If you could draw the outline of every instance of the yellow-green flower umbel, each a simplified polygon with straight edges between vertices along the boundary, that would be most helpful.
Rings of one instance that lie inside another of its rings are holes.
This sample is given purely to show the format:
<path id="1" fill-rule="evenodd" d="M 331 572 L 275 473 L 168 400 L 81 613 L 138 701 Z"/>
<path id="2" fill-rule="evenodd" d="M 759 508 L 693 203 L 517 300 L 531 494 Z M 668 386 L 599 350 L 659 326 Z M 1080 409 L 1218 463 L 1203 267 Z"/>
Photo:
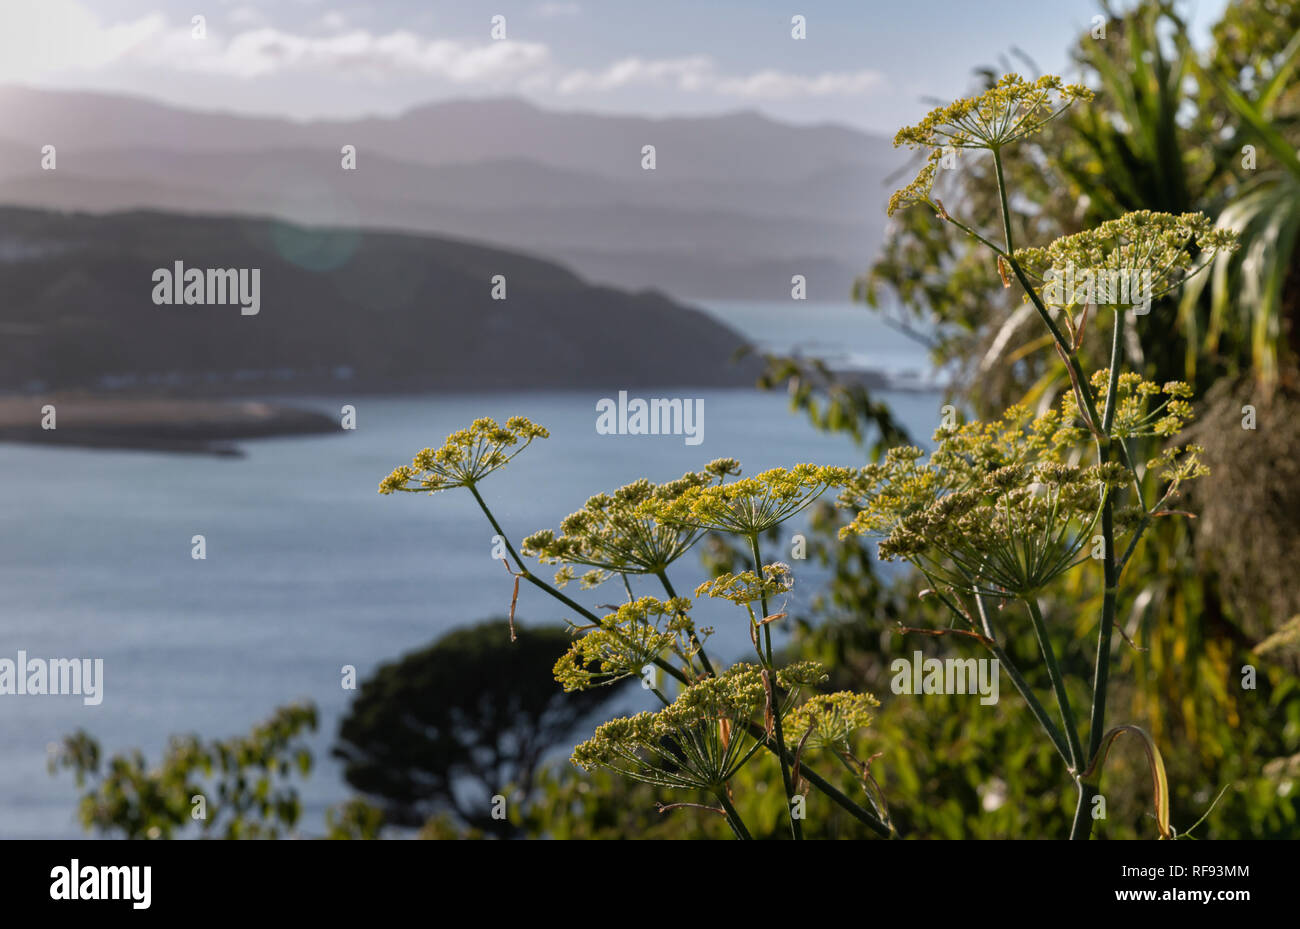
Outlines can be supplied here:
<path id="1" fill-rule="evenodd" d="M 763 566 L 762 576 L 750 569 L 737 574 L 727 573 L 698 585 L 694 595 L 726 599 L 738 604 L 748 604 L 775 597 L 791 590 L 795 582 L 790 567 L 783 563 L 777 562 Z"/>
<path id="2" fill-rule="evenodd" d="M 1030 82 L 1016 74 L 1008 74 L 979 96 L 961 99 L 932 111 L 920 123 L 900 130 L 894 139 L 894 145 L 931 150 L 927 161 L 912 184 L 892 195 L 888 208 L 888 215 L 911 203 L 924 202 L 938 208 L 931 199 L 930 194 L 945 148 L 995 150 L 1037 132 L 1075 101 L 1091 99 L 1092 93 L 1081 85 L 1064 83 L 1061 78 L 1049 75 Z"/>
<path id="3" fill-rule="evenodd" d="M 585 690 L 643 674 L 645 669 L 665 654 L 672 654 L 683 662 L 688 675 L 695 675 L 691 662 L 700 649 L 688 616 L 692 603 L 683 597 L 662 601 L 652 597 L 643 597 L 619 607 L 617 611 L 604 617 L 599 624 L 576 640 L 554 665 L 555 679 L 568 691 Z"/>
<path id="4" fill-rule="evenodd" d="M 575 748 L 571 762 L 587 771 L 602 766 L 632 778 L 657 786 L 720 791 L 763 744 L 748 727 L 767 707 L 768 693 L 762 670 L 750 664 L 737 664 L 717 677 L 708 678 L 683 690 L 672 704 L 655 713 L 644 712 L 629 718 L 615 719 L 598 727 L 593 737 Z M 815 663 L 803 662 L 775 672 L 776 684 L 793 695 L 799 687 L 825 675 Z"/>
<path id="5" fill-rule="evenodd" d="M 1117 377 L 1115 410 L 1111 437 L 1122 440 L 1140 437 L 1171 437 L 1180 432 L 1193 416 L 1193 410 L 1188 400 L 1192 395 L 1191 386 L 1179 381 L 1171 381 L 1160 386 L 1132 372 L 1124 372 Z M 1092 374 L 1091 383 L 1100 404 L 1106 401 L 1109 391 L 1109 369 L 1102 369 Z M 1068 421 L 1080 416 L 1074 394 L 1066 394 L 1062 401 L 1062 410 Z"/>
<path id="6" fill-rule="evenodd" d="M 760 535 L 804 509 L 827 489 L 843 485 L 852 475 L 851 469 L 801 464 L 790 469 L 774 468 L 749 478 L 705 488 L 691 488 L 672 501 L 648 501 L 645 512 L 663 521 L 702 529 L 729 532 L 752 538 Z"/>
<path id="7" fill-rule="evenodd" d="M 762 628 L 766 634 L 766 625 L 784 616 L 784 611 L 770 616 L 757 615 L 754 606 L 757 602 L 766 605 L 768 601 L 791 590 L 794 584 L 794 577 L 788 565 L 779 562 L 764 565 L 760 573 L 749 569 L 738 574 L 726 573 L 714 579 L 700 584 L 695 591 L 696 596 L 706 595 L 713 598 L 725 599 L 744 607 L 749 616 L 751 640 L 763 664 L 771 665 L 759 643 L 758 632 Z M 769 640 L 770 636 L 765 635 L 765 642 Z"/>
<path id="8" fill-rule="evenodd" d="M 550 530 L 538 531 L 523 540 L 522 552 L 546 563 L 565 564 L 556 575 L 556 583 L 562 587 L 573 575 L 573 564 L 591 568 L 583 577 L 583 587 L 594 587 L 613 574 L 659 574 L 693 546 L 704 530 L 678 523 L 662 523 L 649 514 L 653 506 L 671 503 L 688 490 L 707 486 L 739 471 L 739 464 L 733 459 L 719 459 L 709 463 L 702 471 L 687 473 L 680 479 L 660 484 L 641 479 L 609 493 L 592 496 L 583 508 L 562 521 L 559 536 Z"/>
<path id="9" fill-rule="evenodd" d="M 1237 249 L 1237 235 L 1232 230 L 1217 228 L 1201 213 L 1172 214 L 1137 210 L 1091 229 L 1055 240 L 1044 248 L 1017 249 L 1015 258 L 1028 275 L 1046 283 L 1039 294 L 1047 305 L 1069 309 L 1093 303 L 1123 309 L 1149 303 L 1175 290 L 1188 278 L 1207 266 L 1216 254 Z"/>
<path id="10" fill-rule="evenodd" d="M 794 748 L 802 744 L 807 749 L 825 749 L 839 753 L 851 752 L 851 740 L 856 733 L 870 724 L 873 718 L 870 710 L 880 704 L 871 694 L 846 692 L 823 695 L 815 695 L 791 712 L 786 721 L 785 735 L 788 746 Z"/>
<path id="11" fill-rule="evenodd" d="M 895 449 L 880 464 L 864 467 L 842 494 L 840 504 L 859 511 L 841 535 L 883 533 L 878 553 L 883 560 L 907 559 L 940 583 L 997 596 L 1030 596 L 1074 565 L 1091 538 L 1106 489 L 1125 485 L 1130 473 L 1117 462 L 1084 467 L 1064 461 L 1064 440 L 1072 434 L 1057 411 L 1033 418 L 1023 407 L 1013 407 L 996 423 L 970 423 L 935 435 L 938 446 L 925 464 L 919 449 Z"/>
<path id="12" fill-rule="evenodd" d="M 394 492 L 431 493 L 458 487 L 471 487 L 488 474 L 502 467 L 521 452 L 536 438 L 549 438 L 549 431 L 523 417 L 511 417 L 504 426 L 489 418 L 476 419 L 469 428 L 451 433 L 439 449 L 426 448 L 418 453 L 410 466 L 400 466 L 380 483 L 379 492 L 386 495 Z"/>

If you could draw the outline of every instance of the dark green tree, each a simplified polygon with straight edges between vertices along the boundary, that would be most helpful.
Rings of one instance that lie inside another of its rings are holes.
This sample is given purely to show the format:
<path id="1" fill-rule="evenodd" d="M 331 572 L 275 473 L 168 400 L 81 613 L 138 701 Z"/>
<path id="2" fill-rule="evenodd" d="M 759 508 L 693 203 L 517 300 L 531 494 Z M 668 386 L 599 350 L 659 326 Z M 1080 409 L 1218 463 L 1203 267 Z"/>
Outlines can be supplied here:
<path id="1" fill-rule="evenodd" d="M 433 815 L 452 813 L 468 826 L 493 835 L 510 835 L 515 829 L 507 818 L 493 818 L 493 796 L 504 795 L 510 804 L 528 798 L 538 766 L 549 749 L 564 742 L 578 722 L 605 702 L 611 690 L 565 694 L 554 679 L 551 667 L 571 642 L 567 631 L 557 628 L 518 628 L 513 642 L 507 620 L 495 620 L 451 632 L 430 646 L 379 668 L 361 687 L 341 727 L 334 754 L 345 762 L 345 776 L 350 786 L 382 803 L 388 823 L 418 827 Z"/>

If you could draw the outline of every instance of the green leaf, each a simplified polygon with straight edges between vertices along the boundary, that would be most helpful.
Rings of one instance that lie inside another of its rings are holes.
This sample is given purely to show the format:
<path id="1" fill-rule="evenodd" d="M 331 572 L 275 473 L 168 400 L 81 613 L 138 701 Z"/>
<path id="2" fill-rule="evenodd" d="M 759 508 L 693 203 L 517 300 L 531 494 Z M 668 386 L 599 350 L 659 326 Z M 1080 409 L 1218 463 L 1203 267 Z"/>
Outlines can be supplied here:
<path id="1" fill-rule="evenodd" d="M 1212 85 L 1235 115 L 1245 123 L 1259 140 L 1290 174 L 1300 180 L 1300 160 L 1295 151 L 1274 127 L 1263 109 L 1246 98 L 1226 81 L 1222 76 L 1193 60 L 1193 66 L 1199 76 Z"/>

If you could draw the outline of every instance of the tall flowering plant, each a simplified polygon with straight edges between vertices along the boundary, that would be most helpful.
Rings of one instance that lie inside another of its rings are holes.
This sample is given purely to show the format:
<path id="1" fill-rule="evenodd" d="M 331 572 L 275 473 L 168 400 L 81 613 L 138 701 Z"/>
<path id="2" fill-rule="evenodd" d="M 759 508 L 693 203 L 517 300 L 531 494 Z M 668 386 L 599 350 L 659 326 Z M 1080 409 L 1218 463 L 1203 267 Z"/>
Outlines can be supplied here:
<path id="1" fill-rule="evenodd" d="M 1103 764 L 1112 741 L 1125 732 L 1140 737 L 1149 760 L 1155 791 L 1156 823 L 1161 838 L 1172 837 L 1165 772 L 1158 747 L 1137 725 L 1106 726 L 1107 694 L 1123 568 L 1152 519 L 1170 514 L 1182 484 L 1205 473 L 1197 447 L 1168 445 L 1155 461 L 1135 461 L 1135 438 L 1175 436 L 1192 417 L 1187 384 L 1153 384 L 1134 371 L 1125 372 L 1125 325 L 1221 254 L 1236 249 L 1236 235 L 1199 214 L 1176 215 L 1139 211 L 1040 247 L 1017 247 L 1002 162 L 1003 149 L 1036 132 L 1068 107 L 1092 99 L 1088 89 L 1049 75 L 1032 82 L 1009 74 L 981 95 L 938 108 L 918 124 L 899 131 L 895 143 L 930 151 L 916 181 L 893 196 L 889 210 L 921 204 L 986 248 L 1008 287 L 1018 285 L 1040 319 L 1068 375 L 1069 389 L 1055 408 L 1035 417 L 1017 407 L 996 424 L 971 424 L 936 435 L 937 448 L 924 463 L 917 449 L 896 450 L 879 466 L 865 467 L 841 499 L 860 511 L 845 533 L 880 532 L 880 557 L 909 560 L 924 572 L 953 620 L 997 656 L 1060 756 L 1078 791 L 1070 837 L 1088 838 Z M 1102 592 L 1086 743 L 1038 597 L 1046 587 L 1067 572 L 1100 564 Z M 981 232 L 934 196 L 934 182 L 944 150 L 980 152 L 993 160 L 1002 234 Z M 1021 602 L 1033 628 L 1058 708 L 1049 713 L 999 644 L 992 606 L 1009 601 Z M 1088 374 L 1080 360 L 1090 314 L 1099 313 L 1109 309 L 1111 348 L 1109 367 Z M 1096 279 L 1140 283 L 1141 287 L 1108 287 L 1104 293 L 1059 285 L 1078 268 Z M 1147 493 L 1148 473 L 1155 477 L 1155 494 Z"/>
<path id="2" fill-rule="evenodd" d="M 794 584 L 789 566 L 763 560 L 760 539 L 830 491 L 851 516 L 840 534 L 847 545 L 875 535 L 880 559 L 906 561 L 924 574 L 953 626 L 996 656 L 1057 753 L 1079 794 L 1070 837 L 1086 838 L 1108 748 L 1121 733 L 1134 733 L 1145 746 L 1155 787 L 1156 824 L 1160 837 L 1173 837 L 1163 763 L 1154 741 L 1137 725 L 1106 726 L 1108 677 L 1123 570 L 1152 519 L 1171 514 L 1182 484 L 1205 473 L 1196 447 L 1170 444 L 1150 462 L 1136 461 L 1137 440 L 1174 437 L 1191 418 L 1190 390 L 1181 383 L 1155 384 L 1124 368 L 1125 321 L 1236 244 L 1204 216 L 1140 212 L 1040 247 L 1016 247 L 1002 168 L 1002 150 L 1034 134 L 1066 108 L 1089 100 L 1089 90 L 1048 76 L 1032 82 L 1010 74 L 984 93 L 940 108 L 898 134 L 895 143 L 929 151 L 918 177 L 890 200 L 889 211 L 923 205 L 986 247 L 1009 288 L 1018 285 L 1039 317 L 1068 376 L 1068 389 L 1049 409 L 1014 407 L 993 423 L 973 422 L 937 432 L 932 452 L 905 446 L 858 470 L 801 464 L 742 478 L 738 461 L 722 458 L 664 485 L 642 480 L 596 496 L 554 530 L 536 531 L 516 550 L 480 492 L 479 483 L 548 432 L 523 418 L 477 421 L 382 480 L 380 493 L 468 490 L 505 546 L 516 588 L 525 580 L 571 610 L 574 642 L 554 666 L 557 683 L 576 691 L 640 677 L 662 708 L 605 723 L 573 752 L 572 762 L 584 769 L 605 768 L 657 786 L 701 791 L 718 804 L 677 803 L 724 817 L 739 839 L 752 835 L 734 804 L 732 779 L 764 751 L 778 762 L 791 838 L 802 839 L 807 784 L 880 837 L 896 835 L 880 785 L 856 753 L 877 701 L 869 693 L 823 693 L 827 672 L 814 662 L 781 663 L 772 646 L 772 629 L 786 614 L 773 606 Z M 708 532 L 733 537 L 749 555 L 748 569 L 702 581 L 693 595 L 731 601 L 749 630 L 754 660 L 723 666 L 705 652 L 710 629 L 696 627 L 691 599 L 677 595 L 667 571 Z M 1072 571 L 1099 570 L 1103 587 L 1088 723 L 1083 729 L 1058 657 L 1058 630 L 1047 623 L 1039 602 L 1044 592 Z M 981 231 L 933 195 L 938 168 L 949 152 L 980 153 L 994 161 L 1002 234 Z M 1032 627 L 1056 707 L 1051 712 L 1004 650 L 997 626 L 1015 621 Z M 628 599 L 600 616 L 560 590 L 582 569 L 584 589 L 620 577 Z M 1110 312 L 1110 367 L 1088 373 L 1079 352 L 1102 302 Z M 1143 287 L 1064 292 L 1057 284 L 1064 268 L 1143 283 Z M 861 793 L 849 797 L 816 770 L 823 760 L 841 763 L 860 781 Z M 656 578 L 666 597 L 634 596 L 629 577 Z M 523 556 L 558 567 L 552 584 L 530 569 Z"/>

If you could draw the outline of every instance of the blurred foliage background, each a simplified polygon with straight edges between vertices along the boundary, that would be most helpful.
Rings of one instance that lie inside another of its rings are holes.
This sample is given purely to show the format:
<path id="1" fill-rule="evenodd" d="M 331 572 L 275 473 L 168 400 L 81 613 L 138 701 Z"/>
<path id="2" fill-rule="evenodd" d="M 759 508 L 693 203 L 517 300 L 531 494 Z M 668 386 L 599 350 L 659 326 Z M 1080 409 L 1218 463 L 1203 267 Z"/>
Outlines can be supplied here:
<path id="1" fill-rule="evenodd" d="M 1300 80 L 1300 4 L 1290 0 L 1242 0 L 1229 4 L 1206 49 L 1194 49 L 1176 3 L 1149 0 L 1122 8 L 1104 2 L 1105 37 L 1081 36 L 1072 58 L 1097 98 L 1006 153 L 1017 242 L 1040 245 L 1134 210 L 1201 211 L 1241 232 L 1243 246 L 1131 326 L 1126 362 L 1150 380 L 1191 382 L 1200 405 L 1192 439 L 1205 446 L 1212 473 L 1186 503 L 1199 519 L 1157 521 L 1124 571 L 1119 618 L 1124 632 L 1111 679 L 1111 719 L 1144 725 L 1162 748 L 1171 786 L 1173 824 L 1183 830 L 1208 813 L 1197 838 L 1271 838 L 1300 836 L 1300 617 L 1300 501 Z M 697 799 L 570 767 L 566 750 L 598 721 L 605 691 L 584 702 L 560 693 L 549 672 L 565 645 L 565 632 L 524 632 L 513 646 L 500 622 L 458 632 L 383 669 L 362 687 L 337 747 L 360 797 L 329 813 L 329 837 L 723 838 L 730 834 L 721 817 L 689 808 L 660 812 L 658 805 Z M 795 624 L 788 657 L 816 658 L 833 670 L 830 688 L 873 692 L 882 703 L 856 754 L 870 757 L 900 835 L 912 838 L 1063 837 L 1076 794 L 1019 698 L 1008 686 L 993 711 L 967 696 L 892 697 L 889 661 L 917 650 L 938 657 L 977 657 L 974 643 L 902 634 L 899 626 L 941 628 L 947 623 L 911 574 L 881 572 L 868 547 L 836 539 L 842 514 L 818 504 L 807 554 L 831 571 L 832 580 Z M 1047 407 L 1067 384 L 1063 368 L 1017 289 L 1004 289 L 995 264 L 953 228 L 915 207 L 894 216 L 883 252 L 855 286 L 855 298 L 906 328 L 931 332 L 934 362 L 952 375 L 951 401 L 977 418 L 997 414 L 1011 402 Z M 284 727 L 315 721 L 283 710 L 276 722 L 224 747 L 183 740 L 153 772 L 138 755 L 114 758 L 100 778 L 99 746 L 82 732 L 68 741 L 57 762 L 96 782 L 80 807 L 85 825 L 130 836 L 169 836 L 186 823 L 197 774 L 225 782 L 221 815 L 199 831 L 232 837 L 282 834 L 297 822 L 296 794 L 274 786 L 296 755 Z M 763 386 L 788 389 L 792 408 L 824 429 L 846 433 L 873 455 L 909 437 L 863 386 L 802 360 L 770 358 Z M 1108 812 L 1093 834 L 1106 839 L 1152 837 L 1151 786 L 1140 746 L 1119 741 L 1102 785 Z M 1074 629 L 1061 660 L 1076 681 L 1090 677 L 1101 596 L 1100 572 L 1078 571 L 1042 607 L 1050 626 Z M 998 208 L 988 160 L 961 158 L 936 189 L 950 210 L 978 228 L 995 228 Z M 775 760 L 763 752 L 733 782 L 736 805 L 756 836 L 778 837 L 783 803 Z M 810 837 L 863 837 L 864 830 L 813 791 L 804 828 Z M 1048 690 L 1029 624 L 1004 620 L 1006 648 L 1041 694 Z M 1010 69 L 1037 74 L 1033 62 L 1011 49 L 1014 58 L 975 73 L 979 90 Z M 729 570 L 741 556 L 714 538 L 701 549 L 710 571 Z M 853 774 L 815 757 L 808 760 L 850 796 L 863 788 Z M 1090 366 L 1106 366 L 1107 339 L 1092 332 Z M 507 796 L 503 819 L 485 813 L 492 794 Z"/>

